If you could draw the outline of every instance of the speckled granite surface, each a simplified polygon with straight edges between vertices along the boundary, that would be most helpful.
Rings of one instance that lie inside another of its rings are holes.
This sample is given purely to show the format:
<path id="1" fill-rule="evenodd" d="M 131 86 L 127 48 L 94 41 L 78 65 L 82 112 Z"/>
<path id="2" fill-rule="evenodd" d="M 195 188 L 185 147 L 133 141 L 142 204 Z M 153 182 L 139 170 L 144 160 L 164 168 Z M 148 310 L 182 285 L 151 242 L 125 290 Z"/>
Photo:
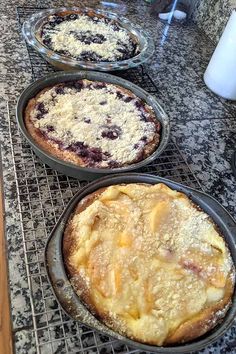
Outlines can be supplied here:
<path id="1" fill-rule="evenodd" d="M 232 9 L 236 8 L 236 0 L 197 0 L 194 7 L 192 14 L 192 18 L 197 25 L 207 34 L 212 41 L 217 42 L 222 34 L 231 13 Z"/>
<path id="2" fill-rule="evenodd" d="M 0 102 L 1 119 L 0 124 L 0 135 L 2 151 L 6 213 L 6 223 L 8 247 L 10 290 L 15 345 L 17 354 L 36 352 L 36 336 L 43 354 L 71 352 L 85 353 L 96 352 L 96 349 L 86 349 L 97 343 L 101 344 L 99 352 L 104 353 L 112 353 L 110 341 L 85 329 L 79 329 L 57 305 L 47 281 L 43 261 L 43 251 L 47 236 L 64 206 L 73 194 L 83 183 L 59 175 L 43 165 L 32 153 L 27 143 L 22 140 L 15 125 L 14 106 L 19 93 L 32 81 L 31 68 L 27 50 L 19 30 L 16 6 L 29 6 L 29 2 L 10 0 L 1 3 L 2 20 L 0 24 L 0 29 L 3 36 L 0 45 L 0 65 L 1 69 L 0 86 L 1 93 Z M 170 117 L 172 129 L 172 140 L 176 140 L 181 151 L 206 192 L 214 196 L 236 217 L 235 189 L 236 181 L 231 171 L 230 162 L 232 152 L 236 145 L 236 107 L 234 103 L 225 101 L 211 93 L 204 85 L 202 77 L 214 47 L 194 25 L 182 26 L 166 26 L 148 13 L 148 7 L 142 1 L 129 1 L 127 17 L 148 29 L 156 44 L 156 52 L 150 64 L 145 67 L 158 87 L 157 97 Z M 234 353 L 236 349 L 235 336 L 235 325 L 222 339 L 209 348 L 205 349 L 203 353 Z M 40 1 L 30 1 L 30 7 L 50 7 L 50 2 Z M 128 349 L 116 342 L 113 347 L 117 353 L 126 353 Z M 26 269 L 26 263 L 31 275 L 30 289 Z M 44 66 L 39 66 L 38 76 L 44 75 Z M 63 4 L 66 2 L 52 1 L 53 6 Z M 88 5 L 99 3 L 94 1 L 85 1 Z M 79 5 L 78 1 L 68 1 L 67 3 Z M 68 341 L 58 340 L 67 335 Z M 35 336 L 32 328 L 39 328 Z M 10 142 L 14 142 L 13 152 Z M 18 185 L 18 196 L 16 186 L 16 177 Z M 8 116 L 8 108 L 10 112 L 10 123 Z M 53 347 L 47 342 L 53 341 Z M 30 301 L 30 290 L 33 296 Z M 24 231 L 24 239 L 22 235 L 22 227 Z M 75 336 L 80 332 L 80 338 Z M 61 325 L 62 318 L 65 324 Z M 20 201 L 21 216 L 19 212 Z"/>

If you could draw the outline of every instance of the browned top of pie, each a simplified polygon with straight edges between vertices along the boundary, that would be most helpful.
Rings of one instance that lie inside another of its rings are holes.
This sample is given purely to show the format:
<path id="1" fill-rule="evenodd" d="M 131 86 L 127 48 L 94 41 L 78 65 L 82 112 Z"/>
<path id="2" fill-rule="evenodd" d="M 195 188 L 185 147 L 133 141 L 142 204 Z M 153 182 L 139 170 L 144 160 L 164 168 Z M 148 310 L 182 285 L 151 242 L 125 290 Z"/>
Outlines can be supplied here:
<path id="1" fill-rule="evenodd" d="M 120 333 L 141 342 L 158 345 L 185 342 L 200 336 L 216 325 L 225 314 L 229 307 L 234 285 L 234 269 L 232 260 L 226 244 L 214 223 L 207 214 L 194 205 L 183 193 L 179 193 L 161 183 L 156 185 L 132 184 L 111 186 L 94 193 L 80 202 L 65 231 L 63 243 L 64 258 L 70 279 L 78 294 L 92 312 L 108 326 Z"/>
<path id="2" fill-rule="evenodd" d="M 28 130 L 32 136 L 41 147 L 60 158 L 82 166 L 104 168 L 125 166 L 142 160 L 152 154 L 159 144 L 160 136 L 160 124 L 157 119 L 152 108 L 130 91 L 116 85 L 95 81 L 81 80 L 58 84 L 43 90 L 34 98 L 30 100 L 25 113 L 25 122 Z"/>
<path id="3" fill-rule="evenodd" d="M 135 37 L 115 20 L 95 13 L 91 11 L 88 13 L 83 13 L 80 11 L 66 11 L 54 14 L 49 16 L 46 22 L 42 25 L 40 39 L 43 44 L 55 52 L 61 55 L 73 58 L 80 61 L 99 62 L 111 62 L 125 60 L 133 57 L 139 53 L 139 47 Z"/>

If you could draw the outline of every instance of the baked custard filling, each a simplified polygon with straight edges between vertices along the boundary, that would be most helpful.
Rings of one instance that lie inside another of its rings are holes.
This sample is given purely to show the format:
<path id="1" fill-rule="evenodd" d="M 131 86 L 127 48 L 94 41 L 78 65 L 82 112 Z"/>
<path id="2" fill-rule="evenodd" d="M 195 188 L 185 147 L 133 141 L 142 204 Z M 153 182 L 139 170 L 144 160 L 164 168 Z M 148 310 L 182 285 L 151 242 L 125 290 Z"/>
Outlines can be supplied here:
<path id="1" fill-rule="evenodd" d="M 187 196 L 182 193 L 172 190 L 164 184 L 160 183 L 155 185 L 133 184 L 111 186 L 97 192 L 81 201 L 66 228 L 63 243 L 64 260 L 72 283 L 80 297 L 92 312 L 108 326 L 118 332 L 131 338 L 148 344 L 161 345 L 185 342 L 200 336 L 215 326 L 225 314 L 230 304 L 234 283 L 234 267 L 228 248 L 213 222 L 208 215 L 193 204 Z"/>

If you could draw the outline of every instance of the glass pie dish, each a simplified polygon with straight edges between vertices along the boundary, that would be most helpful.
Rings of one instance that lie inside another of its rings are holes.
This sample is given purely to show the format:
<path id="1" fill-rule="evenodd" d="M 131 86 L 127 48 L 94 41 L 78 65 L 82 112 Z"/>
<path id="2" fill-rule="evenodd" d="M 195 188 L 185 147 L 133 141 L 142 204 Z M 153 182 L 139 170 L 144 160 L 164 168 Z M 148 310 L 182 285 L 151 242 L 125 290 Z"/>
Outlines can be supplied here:
<path id="1" fill-rule="evenodd" d="M 82 8 L 82 9 L 75 7 L 60 7 L 62 8 L 49 9 L 43 10 L 32 15 L 29 19 L 24 22 L 22 30 L 24 37 L 28 44 L 34 48 L 44 59 L 54 66 L 61 70 L 72 70 L 85 69 L 101 71 L 111 71 L 128 69 L 139 65 L 145 62 L 153 55 L 155 47 L 152 38 L 140 27 L 131 23 L 128 19 L 117 14 L 97 9 Z M 118 24 L 118 26 L 127 31 L 131 38 L 134 40 L 138 47 L 138 53 L 134 56 L 128 59 L 116 61 L 95 61 L 77 60 L 71 57 L 57 53 L 45 45 L 43 44 L 41 36 L 42 28 L 48 21 L 49 16 L 57 15 L 62 13 L 86 15 L 91 16 L 91 14 L 100 18 L 109 19 Z"/>

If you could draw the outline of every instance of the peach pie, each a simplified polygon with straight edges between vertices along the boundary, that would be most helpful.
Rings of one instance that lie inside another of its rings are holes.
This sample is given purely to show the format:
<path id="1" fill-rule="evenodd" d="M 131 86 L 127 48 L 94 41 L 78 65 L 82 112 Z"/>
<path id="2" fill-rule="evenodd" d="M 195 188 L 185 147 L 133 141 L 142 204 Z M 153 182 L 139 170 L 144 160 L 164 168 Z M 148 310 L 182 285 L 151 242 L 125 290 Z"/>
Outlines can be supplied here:
<path id="1" fill-rule="evenodd" d="M 159 346 L 187 342 L 204 334 L 216 325 L 224 316 L 229 308 L 234 287 L 234 278 L 235 274 L 232 259 L 224 239 L 211 218 L 191 201 L 185 194 L 173 190 L 161 183 L 154 185 L 134 184 L 115 185 L 104 188 L 84 198 L 78 205 L 66 227 L 63 240 L 63 252 L 65 265 L 72 285 L 80 298 L 94 315 L 113 330 L 129 338 L 140 342 Z"/>

